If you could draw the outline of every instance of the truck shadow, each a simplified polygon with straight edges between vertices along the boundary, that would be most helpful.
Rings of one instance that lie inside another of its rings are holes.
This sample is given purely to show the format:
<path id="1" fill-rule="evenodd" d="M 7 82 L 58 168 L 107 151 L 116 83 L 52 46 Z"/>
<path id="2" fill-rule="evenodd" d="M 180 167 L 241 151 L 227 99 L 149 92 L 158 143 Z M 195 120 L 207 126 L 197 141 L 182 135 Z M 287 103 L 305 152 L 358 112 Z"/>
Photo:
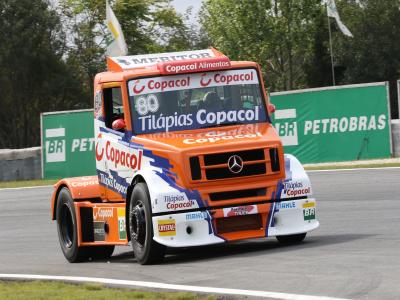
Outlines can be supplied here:
<path id="1" fill-rule="evenodd" d="M 263 239 L 257 239 L 235 242 L 228 244 L 223 244 L 185 248 L 168 248 L 163 264 L 176 264 L 204 260 L 212 260 L 232 256 L 251 257 L 251 256 L 268 254 L 288 252 L 318 247 L 324 247 L 332 245 L 352 242 L 358 240 L 376 236 L 375 234 L 338 234 L 334 235 L 320 235 L 307 237 L 302 243 L 293 245 L 282 245 L 275 238 Z M 111 262 L 136 262 L 131 251 L 112 256 L 109 260 Z"/>

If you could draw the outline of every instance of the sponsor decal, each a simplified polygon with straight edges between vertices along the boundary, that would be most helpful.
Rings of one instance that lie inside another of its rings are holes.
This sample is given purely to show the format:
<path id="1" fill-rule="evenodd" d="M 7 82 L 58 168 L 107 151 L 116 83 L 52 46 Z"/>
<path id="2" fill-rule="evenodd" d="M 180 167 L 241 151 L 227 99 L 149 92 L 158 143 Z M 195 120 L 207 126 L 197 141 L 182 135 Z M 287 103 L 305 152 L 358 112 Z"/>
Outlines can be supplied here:
<path id="1" fill-rule="evenodd" d="M 105 234 L 106 236 L 105 227 L 105 222 L 101 221 L 96 221 L 98 222 L 93 222 L 94 237 L 94 241 L 105 241 Z"/>
<path id="2" fill-rule="evenodd" d="M 125 240 L 127 237 L 126 231 L 126 227 L 125 208 L 119 208 L 117 209 L 118 221 L 118 227 L 119 239 L 121 240 Z"/>
<path id="3" fill-rule="evenodd" d="M 220 58 L 216 58 L 200 61 L 202 62 L 192 61 L 174 62 L 160 63 L 159 68 L 162 74 L 174 74 L 185 73 L 205 71 L 218 70 L 222 68 L 230 67 L 230 60 L 226 57 L 222 57 Z"/>
<path id="4" fill-rule="evenodd" d="M 208 72 L 201 74 L 180 75 L 164 77 L 157 77 L 145 79 L 138 79 L 129 81 L 128 86 L 129 92 L 129 96 L 136 96 L 144 94 L 156 93 L 166 91 L 174 91 L 186 89 L 191 89 L 209 87 L 213 87 L 230 85 L 249 84 L 259 84 L 257 73 L 255 69 L 246 69 L 242 70 L 233 70 L 217 72 Z"/>
<path id="5" fill-rule="evenodd" d="M 166 220 L 158 220 L 158 227 L 159 235 L 162 236 L 175 236 L 176 234 L 176 224 L 175 219 L 168 219 Z"/>
<path id="6" fill-rule="evenodd" d="M 75 181 L 71 183 L 72 187 L 85 187 L 97 185 L 99 184 L 98 179 L 95 178 L 93 179 L 86 180 L 82 179 L 82 181 Z"/>
<path id="7" fill-rule="evenodd" d="M 185 139 L 184 138 L 183 143 L 188 144 L 194 144 L 211 143 L 215 143 L 220 141 L 229 140 L 242 139 L 253 138 L 262 137 L 262 135 L 259 131 L 255 133 L 248 134 L 230 135 L 225 135 L 217 137 L 210 137 L 194 139 L 192 138 Z"/>
<path id="8" fill-rule="evenodd" d="M 103 220 L 111 218 L 113 218 L 114 214 L 113 208 L 106 208 L 98 207 L 94 207 L 93 210 L 93 219 L 96 220 Z"/>
<path id="9" fill-rule="evenodd" d="M 110 177 L 108 174 L 100 172 L 99 174 L 100 176 L 100 183 L 110 188 L 120 194 L 125 195 L 126 195 L 127 191 L 126 181 L 125 183 L 118 179 L 120 178 Z"/>
<path id="10" fill-rule="evenodd" d="M 171 115 L 165 117 L 162 113 L 157 116 L 155 115 L 143 115 L 138 117 L 135 123 L 138 130 L 140 132 L 159 130 L 167 132 L 170 130 L 184 127 L 191 128 L 222 124 L 226 122 L 243 122 L 260 121 L 260 113 L 261 107 L 256 106 L 252 109 L 246 109 L 214 112 L 201 109 L 195 114 L 190 113 L 188 114 L 179 114 L 175 112 Z M 137 114 L 142 114 L 149 110 L 140 108 L 144 111 Z"/>
<path id="11" fill-rule="evenodd" d="M 303 203 L 303 213 L 304 221 L 309 221 L 315 219 L 315 202 L 305 202 L 307 203 Z"/>
<path id="12" fill-rule="evenodd" d="M 194 200 L 188 200 L 182 195 L 172 195 L 170 196 L 164 196 L 164 201 L 166 204 L 166 208 L 170 210 L 189 209 L 195 206 L 196 205 L 196 201 Z"/>
<path id="13" fill-rule="evenodd" d="M 107 160 L 113 162 L 116 169 L 119 166 L 130 168 L 133 170 L 141 170 L 141 166 L 143 151 L 139 149 L 137 154 L 127 152 L 121 149 L 118 149 L 113 146 L 110 141 L 106 142 L 105 150 L 100 146 L 100 142 L 96 144 L 96 160 L 99 161 L 103 160 L 104 153 Z"/>
<path id="14" fill-rule="evenodd" d="M 208 218 L 208 216 L 207 212 L 203 211 L 198 212 L 188 213 L 186 215 L 186 220 L 188 221 L 203 220 Z"/>
<path id="15" fill-rule="evenodd" d="M 287 196 L 290 197 L 295 197 L 303 195 L 310 194 L 311 192 L 311 188 L 310 186 L 304 187 L 302 182 L 294 182 L 290 181 L 288 182 L 284 182 L 284 188 L 282 192 L 282 194 Z"/>
<path id="16" fill-rule="evenodd" d="M 206 49 L 204 50 L 184 51 L 180 52 L 162 53 L 142 55 L 129 56 L 115 57 L 116 58 L 110 57 L 110 59 L 114 60 L 121 68 L 125 69 L 141 67 L 149 66 L 158 63 L 172 61 L 181 61 L 195 59 L 211 58 L 216 56 L 211 49 Z"/>
<path id="17" fill-rule="evenodd" d="M 225 218 L 226 217 L 229 217 L 245 215 L 254 214 L 258 213 L 258 210 L 256 205 L 249 205 L 245 206 L 241 206 L 237 207 L 225 208 L 223 209 Z"/>
<path id="18" fill-rule="evenodd" d="M 277 210 L 282 209 L 287 209 L 296 208 L 296 203 L 293 201 L 283 201 L 285 202 L 280 202 L 276 203 L 276 208 Z"/>

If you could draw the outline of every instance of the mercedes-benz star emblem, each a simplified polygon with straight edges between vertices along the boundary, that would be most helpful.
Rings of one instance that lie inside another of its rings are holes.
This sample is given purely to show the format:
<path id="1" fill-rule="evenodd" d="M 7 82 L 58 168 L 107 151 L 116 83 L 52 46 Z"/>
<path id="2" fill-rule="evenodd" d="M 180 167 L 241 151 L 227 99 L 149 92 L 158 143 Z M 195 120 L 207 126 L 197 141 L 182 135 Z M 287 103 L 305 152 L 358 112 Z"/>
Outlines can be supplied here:
<path id="1" fill-rule="evenodd" d="M 231 172 L 236 174 L 241 172 L 243 168 L 243 161 L 241 157 L 237 155 L 232 155 L 228 160 L 228 165 L 229 169 Z"/>

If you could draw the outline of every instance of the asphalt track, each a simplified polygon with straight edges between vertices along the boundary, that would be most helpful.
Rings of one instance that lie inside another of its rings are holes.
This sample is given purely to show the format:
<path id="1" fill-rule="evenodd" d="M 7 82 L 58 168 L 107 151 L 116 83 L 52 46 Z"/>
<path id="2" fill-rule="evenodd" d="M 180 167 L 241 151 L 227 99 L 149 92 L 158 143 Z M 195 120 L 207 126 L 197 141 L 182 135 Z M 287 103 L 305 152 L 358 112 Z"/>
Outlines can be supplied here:
<path id="1" fill-rule="evenodd" d="M 52 188 L 46 187 L 30 189 L 0 190 L 0 273 L 9 273 L 81 276 L 156 282 L 184 285 L 252 290 L 354 299 L 400 299 L 400 169 L 357 170 L 309 173 L 317 200 L 317 217 L 321 224 L 320 228 L 310 234 L 300 246 L 280 246 L 274 238 L 241 242 L 233 244 L 170 251 L 162 265 L 142 266 L 135 262 L 129 247 L 118 247 L 113 257 L 108 261 L 68 264 L 64 258 L 59 247 L 55 224 L 50 220 L 49 201 Z"/>

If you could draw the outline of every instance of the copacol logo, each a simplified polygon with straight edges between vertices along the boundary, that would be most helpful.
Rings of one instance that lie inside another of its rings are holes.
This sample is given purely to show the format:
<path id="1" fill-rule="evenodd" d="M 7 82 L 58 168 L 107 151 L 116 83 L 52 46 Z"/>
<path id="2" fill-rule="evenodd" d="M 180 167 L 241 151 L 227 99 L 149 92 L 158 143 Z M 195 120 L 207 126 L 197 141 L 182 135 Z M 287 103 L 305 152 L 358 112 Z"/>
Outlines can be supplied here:
<path id="1" fill-rule="evenodd" d="M 298 137 L 297 122 L 295 121 L 296 117 L 296 109 L 286 109 L 282 110 L 275 110 L 275 123 L 274 125 L 281 139 L 284 146 L 294 146 L 298 145 Z"/>
<path id="2" fill-rule="evenodd" d="M 66 161 L 65 148 L 66 150 L 65 132 L 65 128 L 55 128 L 53 129 L 46 129 L 45 132 L 46 144 L 45 142 L 46 156 L 46 162 L 62 162 Z"/>

